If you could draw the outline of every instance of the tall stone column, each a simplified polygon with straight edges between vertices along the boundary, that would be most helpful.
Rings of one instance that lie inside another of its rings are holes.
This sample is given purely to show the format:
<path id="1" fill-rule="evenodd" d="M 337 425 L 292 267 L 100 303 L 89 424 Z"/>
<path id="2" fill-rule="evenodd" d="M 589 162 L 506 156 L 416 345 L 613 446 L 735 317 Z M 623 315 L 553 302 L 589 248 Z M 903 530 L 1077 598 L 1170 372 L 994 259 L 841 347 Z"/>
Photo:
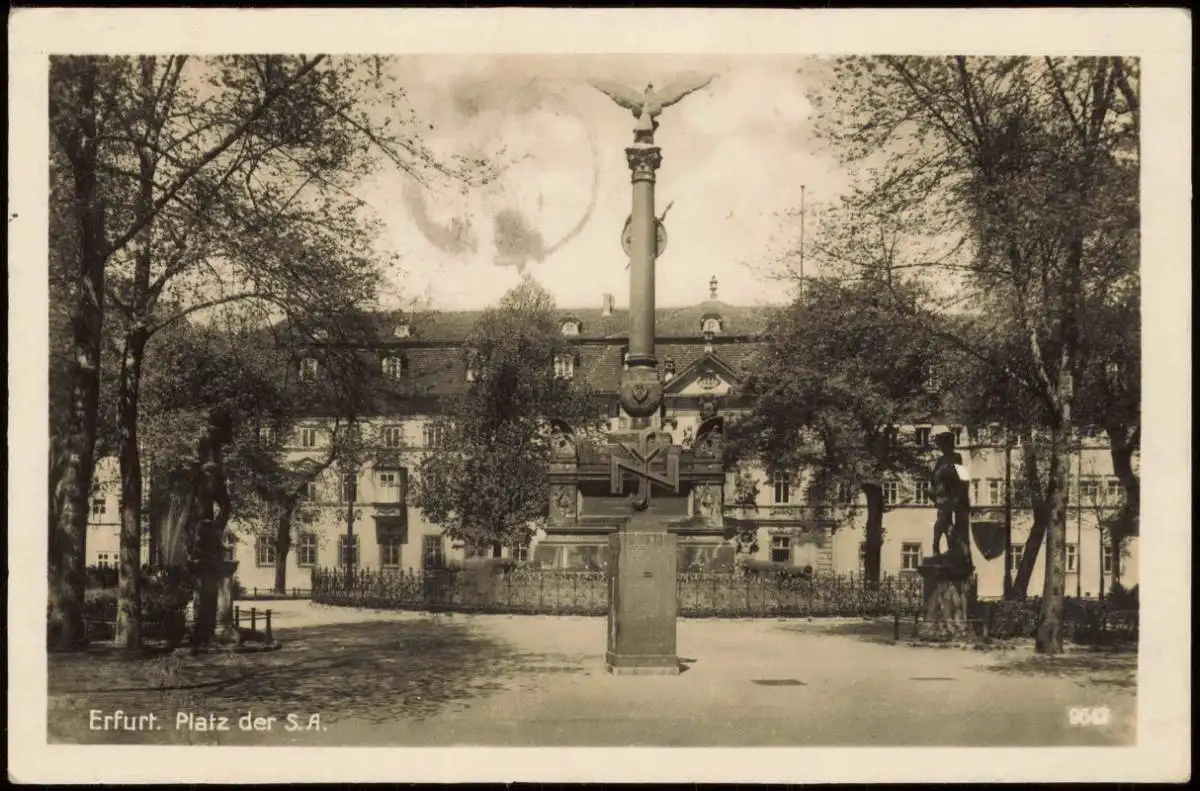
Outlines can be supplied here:
<path id="1" fill-rule="evenodd" d="M 661 162 L 661 149 L 653 144 L 638 142 L 626 149 L 627 161 L 631 171 L 632 190 L 630 270 L 630 332 L 628 369 L 624 372 L 619 389 L 621 406 L 631 418 L 631 427 L 637 430 L 648 428 L 661 406 L 663 395 L 655 353 L 655 265 L 657 254 L 657 224 L 655 216 L 655 173 Z"/>

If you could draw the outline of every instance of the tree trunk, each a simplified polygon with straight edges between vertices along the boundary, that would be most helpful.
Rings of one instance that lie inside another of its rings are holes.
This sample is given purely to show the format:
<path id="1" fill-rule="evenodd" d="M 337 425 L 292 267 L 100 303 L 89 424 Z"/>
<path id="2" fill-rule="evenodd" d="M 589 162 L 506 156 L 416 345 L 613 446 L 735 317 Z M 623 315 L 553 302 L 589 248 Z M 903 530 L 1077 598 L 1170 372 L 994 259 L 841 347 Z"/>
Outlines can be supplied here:
<path id="1" fill-rule="evenodd" d="M 71 416 L 66 434 L 63 438 L 61 476 L 57 483 L 58 501 L 61 507 L 50 534 L 54 576 L 49 582 L 49 640 L 53 649 L 72 649 L 87 643 L 82 614 L 86 587 L 85 566 L 90 494 L 94 472 L 94 454 L 99 406 L 101 342 L 103 325 L 106 246 L 103 205 L 97 182 L 97 137 L 95 125 L 96 74 L 92 68 L 82 70 L 79 94 L 80 114 L 80 133 L 70 154 L 73 182 L 73 214 L 79 229 L 79 260 L 72 324 Z"/>
<path id="2" fill-rule="evenodd" d="M 1041 615 L 1036 638 L 1036 652 L 1046 654 L 1057 654 L 1063 651 L 1063 614 L 1064 608 L 1067 511 L 1067 491 L 1070 457 L 1067 431 L 1061 425 L 1053 429 L 1050 472 L 1048 478 L 1046 505 L 1048 513 L 1046 557 L 1044 566 L 1045 572 L 1041 606 Z"/>
<path id="3" fill-rule="evenodd" d="M 118 602 L 115 644 L 128 649 L 136 649 L 141 647 L 141 613 L 142 479 L 137 430 L 139 389 L 146 342 L 146 333 L 138 328 L 126 335 L 118 400 L 118 415 L 120 431 L 121 513 Z"/>
<path id="4" fill-rule="evenodd" d="M 291 499 L 285 502 L 276 524 L 275 544 L 276 552 L 274 568 L 274 591 L 281 594 L 286 592 L 286 581 L 287 559 L 291 545 L 291 523 L 296 504 L 296 499 Z"/>
<path id="5" fill-rule="evenodd" d="M 134 274 L 130 299 L 132 309 L 124 345 L 118 399 L 118 418 L 121 448 L 119 452 L 122 483 L 118 605 L 116 644 L 129 649 L 141 648 L 141 630 L 142 475 L 137 431 L 141 373 L 149 334 L 146 328 L 152 253 L 149 231 L 143 235 L 134 255 Z M 136 219 L 148 227 L 154 216 L 154 182 L 156 170 L 156 155 L 148 145 L 138 148 L 140 178 L 135 206 Z M 142 103 L 144 116 L 147 125 L 154 116 L 156 58 L 143 56 L 140 60 Z"/>
<path id="6" fill-rule="evenodd" d="M 867 505 L 865 536 L 865 544 L 864 577 L 867 584 L 872 587 L 879 586 L 881 575 L 881 552 L 883 540 L 883 523 L 884 501 L 881 485 L 874 483 L 868 483 L 861 486 L 866 497 Z"/>
<path id="7" fill-rule="evenodd" d="M 1112 515 L 1108 528 L 1113 568 L 1112 577 L 1114 586 L 1120 583 L 1121 569 L 1121 553 L 1125 539 L 1139 533 L 1140 489 L 1140 479 L 1133 467 L 1132 460 L 1138 446 L 1137 439 L 1139 433 L 1136 428 L 1131 435 L 1122 427 L 1109 427 L 1110 451 L 1114 472 L 1121 483 L 1124 496 L 1116 514 Z"/>
<path id="8" fill-rule="evenodd" d="M 1032 431 L 1027 427 L 1021 430 L 1023 461 L 1023 471 L 1032 502 L 1033 524 L 1025 543 L 1021 562 L 1016 570 L 1016 574 L 1010 591 L 1010 598 L 1014 600 L 1024 600 L 1028 594 L 1028 586 L 1046 534 L 1049 512 L 1046 498 L 1043 491 L 1038 469 L 1038 452 Z M 1006 492 L 1006 498 L 1011 500 L 1012 492 Z"/>

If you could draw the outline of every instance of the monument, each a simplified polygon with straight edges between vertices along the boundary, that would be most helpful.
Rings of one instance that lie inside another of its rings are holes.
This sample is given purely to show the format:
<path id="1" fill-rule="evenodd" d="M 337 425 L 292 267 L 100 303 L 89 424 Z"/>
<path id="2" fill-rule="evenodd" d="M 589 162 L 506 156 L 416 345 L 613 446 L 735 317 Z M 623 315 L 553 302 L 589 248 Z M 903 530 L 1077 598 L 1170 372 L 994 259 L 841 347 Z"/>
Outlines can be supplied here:
<path id="1" fill-rule="evenodd" d="M 665 228 L 655 214 L 655 179 L 662 156 L 653 139 L 661 111 L 712 82 L 712 76 L 682 79 L 658 91 L 650 84 L 644 92 L 616 83 L 593 80 L 592 85 L 632 112 L 636 120 L 633 144 L 625 149 L 632 182 L 632 211 L 621 233 L 621 242 L 630 259 L 630 321 L 628 354 L 617 397 L 629 427 L 610 436 L 607 445 L 578 449 L 567 426 L 558 426 L 557 463 L 552 466 L 552 518 L 575 537 L 608 538 L 604 561 L 609 591 L 606 667 L 611 673 L 680 673 L 676 639 L 678 544 L 681 533 L 689 538 L 720 536 L 720 502 L 724 474 L 721 459 L 721 419 L 713 416 L 703 423 L 688 451 L 676 444 L 663 419 L 663 385 L 655 352 L 655 261 L 666 241 Z"/>
<path id="2" fill-rule="evenodd" d="M 919 568 L 924 584 L 925 621 L 933 637 L 957 637 L 967 632 L 971 577 L 974 571 L 970 538 L 970 503 L 969 492 L 970 476 L 961 455 L 955 451 L 953 434 L 944 431 L 935 438 L 941 454 L 934 463 L 931 473 L 931 485 L 937 514 L 934 526 L 934 555 L 925 559 Z M 947 549 L 942 553 L 942 539 L 946 539 Z"/>

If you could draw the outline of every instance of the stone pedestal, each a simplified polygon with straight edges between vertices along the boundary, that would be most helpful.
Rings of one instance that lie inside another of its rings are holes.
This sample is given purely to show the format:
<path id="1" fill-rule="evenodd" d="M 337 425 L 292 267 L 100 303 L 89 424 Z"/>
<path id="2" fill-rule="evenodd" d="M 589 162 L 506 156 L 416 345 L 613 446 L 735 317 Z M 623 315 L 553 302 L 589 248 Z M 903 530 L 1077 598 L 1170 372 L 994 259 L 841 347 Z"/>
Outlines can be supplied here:
<path id="1" fill-rule="evenodd" d="M 680 665 L 676 651 L 676 626 L 677 604 L 676 577 L 677 552 L 675 536 L 667 532 L 665 524 L 652 516 L 634 515 L 619 531 L 610 536 L 608 642 L 605 662 L 609 672 L 616 674 L 679 674 Z"/>
<path id="2" fill-rule="evenodd" d="M 220 581 L 218 591 L 218 603 L 217 622 L 215 635 L 218 642 L 226 642 L 237 639 L 238 634 L 234 619 L 234 605 L 235 597 L 233 581 L 235 573 L 239 565 L 238 561 L 222 561 Z"/>
<path id="3" fill-rule="evenodd" d="M 969 630 L 969 614 L 973 568 L 965 563 L 928 558 L 917 568 L 924 581 L 924 623 L 923 636 L 939 639 L 948 639 L 966 636 Z"/>

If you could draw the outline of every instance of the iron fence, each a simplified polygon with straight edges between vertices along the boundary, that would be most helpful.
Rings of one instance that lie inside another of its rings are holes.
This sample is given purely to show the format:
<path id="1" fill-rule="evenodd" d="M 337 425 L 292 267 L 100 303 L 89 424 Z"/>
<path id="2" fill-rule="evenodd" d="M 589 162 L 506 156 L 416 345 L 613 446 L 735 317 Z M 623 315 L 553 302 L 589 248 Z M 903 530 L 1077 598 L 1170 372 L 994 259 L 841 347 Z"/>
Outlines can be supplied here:
<path id="1" fill-rule="evenodd" d="M 508 613 L 602 615 L 608 612 L 609 592 L 607 573 L 516 568 L 503 573 L 486 573 L 462 569 L 443 569 L 415 572 L 359 570 L 349 574 L 339 569 L 316 569 L 312 576 L 312 599 L 315 603 L 390 609 Z M 682 617 L 861 617 L 916 613 L 922 605 L 921 579 L 906 575 L 885 578 L 875 587 L 853 575 L 798 578 L 782 575 L 719 573 L 684 573 L 677 580 L 678 614 Z"/>

